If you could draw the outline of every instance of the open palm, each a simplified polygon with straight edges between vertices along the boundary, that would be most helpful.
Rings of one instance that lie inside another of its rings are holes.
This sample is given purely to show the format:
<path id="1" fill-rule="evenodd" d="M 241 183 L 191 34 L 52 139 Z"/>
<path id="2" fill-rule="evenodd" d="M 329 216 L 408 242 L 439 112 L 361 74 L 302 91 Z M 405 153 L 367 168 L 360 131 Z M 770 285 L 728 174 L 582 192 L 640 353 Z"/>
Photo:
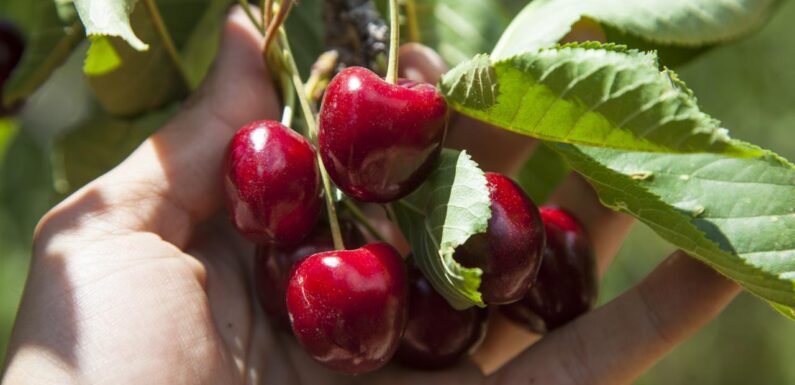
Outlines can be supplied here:
<path id="1" fill-rule="evenodd" d="M 181 384 L 338 384 L 349 383 L 386 384 L 473 384 L 477 383 L 610 384 L 630 382 L 666 352 L 717 314 L 736 295 L 737 287 L 695 261 L 677 252 L 641 283 L 617 299 L 543 338 L 530 349 L 502 327 L 494 326 L 478 356 L 497 362 L 505 355 L 519 355 L 493 375 L 486 377 L 468 361 L 446 371 L 416 372 L 391 365 L 374 373 L 353 377 L 336 374 L 313 362 L 289 335 L 274 331 L 253 297 L 251 279 L 253 246 L 236 234 L 220 212 L 222 152 L 236 128 L 252 120 L 279 117 L 277 98 L 260 55 L 261 39 L 238 8 L 229 17 L 217 62 L 207 81 L 176 118 L 148 140 L 118 167 L 81 189 L 50 211 L 38 225 L 30 274 L 10 346 L 4 384 L 46 383 Z M 629 218 L 602 208 L 584 181 L 572 176 L 552 199 L 580 216 L 595 245 L 600 272 L 604 271 L 632 222 Z M 532 150 L 532 142 L 459 117 L 451 129 L 448 145 L 467 148 L 485 169 L 508 172 Z M 415 46 L 402 52 L 403 73 L 433 81 L 443 68 L 431 53 Z M 491 325 L 506 324 L 497 317 Z"/>

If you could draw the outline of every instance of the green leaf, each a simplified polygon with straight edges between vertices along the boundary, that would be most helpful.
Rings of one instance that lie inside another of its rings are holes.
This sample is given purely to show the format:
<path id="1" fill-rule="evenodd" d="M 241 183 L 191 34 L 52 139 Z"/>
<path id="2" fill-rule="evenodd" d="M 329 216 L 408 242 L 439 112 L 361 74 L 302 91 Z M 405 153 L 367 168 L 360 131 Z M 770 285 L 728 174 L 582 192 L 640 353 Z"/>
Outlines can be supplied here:
<path id="1" fill-rule="evenodd" d="M 416 0 L 412 2 L 415 6 L 413 10 L 408 6 L 404 7 L 404 15 L 407 20 L 402 31 L 402 37 L 418 41 L 435 49 L 447 63 L 456 64 L 466 60 L 476 54 L 490 51 L 507 26 L 510 20 L 499 1 L 495 0 Z"/>
<path id="2" fill-rule="evenodd" d="M 480 75 L 489 72 L 488 61 L 479 56 L 460 65 L 442 78 L 440 86 L 451 107 L 466 115 L 521 134 L 551 141 L 633 150 L 661 152 L 711 152 L 755 157 L 760 151 L 731 141 L 717 121 L 699 110 L 694 96 L 671 70 L 658 70 L 655 54 L 641 52 L 610 44 L 587 43 L 568 45 L 527 53 L 492 63 L 493 77 Z M 494 87 L 498 87 L 496 101 L 492 100 Z"/>
<path id="3" fill-rule="evenodd" d="M 144 51 L 150 47 L 139 39 L 133 31 L 130 21 L 130 15 L 134 10 L 137 0 L 73 0 L 78 14 L 84 26 L 87 35 L 106 36 L 112 36 L 121 38 L 137 51 Z"/>
<path id="4" fill-rule="evenodd" d="M 177 111 L 177 106 L 173 105 L 161 110 L 156 111 L 135 119 L 121 119 L 100 113 L 87 120 L 57 139 L 54 150 L 53 166 L 55 177 L 54 184 L 57 191 L 62 194 L 71 193 L 112 168 L 122 161 L 148 137 L 157 129 L 163 125 Z"/>
<path id="5" fill-rule="evenodd" d="M 745 35 L 761 26 L 771 13 L 778 0 L 660 0 L 635 1 L 613 0 L 536 0 L 523 9 L 506 30 L 491 54 L 497 59 L 506 58 L 519 53 L 553 45 L 568 33 L 574 23 L 584 17 L 592 19 L 616 29 L 662 46 L 701 46 L 729 41 Z"/>
<path id="6" fill-rule="evenodd" d="M 21 28 L 26 40 L 26 46 L 22 58 L 3 87 L 3 98 L 2 103 L 6 105 L 13 105 L 25 99 L 49 78 L 50 74 L 64 62 L 84 37 L 81 23 L 64 24 L 59 17 L 56 7 L 52 0 L 28 0 L 26 1 L 6 1 L 0 2 L 0 15 L 12 21 Z"/>
<path id="7" fill-rule="evenodd" d="M 18 131 L 18 123 L 15 119 L 6 117 L 7 118 L 0 118 L 0 169 L 3 166 L 5 159 L 6 152 L 16 135 Z"/>
<path id="8" fill-rule="evenodd" d="M 790 311 L 795 307 L 795 180 L 795 167 L 773 153 L 766 153 L 764 157 L 751 159 L 734 158 L 715 154 L 666 154 L 618 151 L 610 149 L 558 144 L 552 147 L 567 159 L 569 165 L 590 180 L 605 206 L 628 213 L 643 222 L 665 239 L 734 280 L 751 292 Z"/>
<path id="9" fill-rule="evenodd" d="M 518 183 L 533 201 L 539 204 L 546 202 L 552 194 L 563 182 L 570 173 L 570 168 L 558 154 L 547 146 L 540 143 L 531 156 L 520 169 L 516 179 Z"/>
<path id="10" fill-rule="evenodd" d="M 145 52 L 136 51 L 119 38 L 112 37 L 107 38 L 123 63 L 112 71 L 99 75 L 88 76 L 89 84 L 105 110 L 112 115 L 130 117 L 160 108 L 187 95 L 189 87 L 197 85 L 204 77 L 214 57 L 217 50 L 224 18 L 230 0 L 167 0 L 157 3 L 161 14 L 178 50 L 184 52 L 183 64 L 191 84 L 186 84 L 166 50 L 146 10 L 142 7 L 137 7 L 130 17 L 133 27 L 141 37 L 150 43 L 150 49 Z"/>
<path id="11" fill-rule="evenodd" d="M 285 23 L 285 30 L 290 39 L 292 52 L 297 65 L 303 77 L 308 77 L 312 65 L 318 57 L 325 49 L 324 41 L 325 25 L 323 13 L 323 1 L 303 1 L 295 5 Z"/>
<path id="12" fill-rule="evenodd" d="M 466 153 L 445 149 L 442 154 L 438 167 L 420 188 L 405 198 L 393 204 L 393 215 L 411 245 L 415 263 L 429 280 L 435 289 L 455 308 L 462 309 L 475 305 L 484 307 L 479 290 L 481 270 L 476 268 L 465 268 L 452 259 L 455 248 L 463 244 L 472 235 L 486 231 L 491 212 L 488 188 L 484 174 Z"/>
<path id="13" fill-rule="evenodd" d="M 465 64 L 457 66 L 446 73 L 442 79 L 441 86 L 448 99 L 454 100 L 462 107 L 474 110 L 487 110 L 497 103 L 497 98 L 499 93 L 497 76 L 494 69 L 491 65 L 488 55 L 482 54 L 478 54 Z"/>
<path id="14" fill-rule="evenodd" d="M 91 39 L 92 42 L 87 52 L 83 70 L 86 75 L 100 76 L 108 73 L 119 67 L 122 63 L 121 59 L 107 36 L 99 36 Z"/>
<path id="15" fill-rule="evenodd" d="M 768 302 L 768 304 L 781 314 L 790 319 L 791 320 L 795 321 L 795 308 L 785 306 L 770 302 Z"/>

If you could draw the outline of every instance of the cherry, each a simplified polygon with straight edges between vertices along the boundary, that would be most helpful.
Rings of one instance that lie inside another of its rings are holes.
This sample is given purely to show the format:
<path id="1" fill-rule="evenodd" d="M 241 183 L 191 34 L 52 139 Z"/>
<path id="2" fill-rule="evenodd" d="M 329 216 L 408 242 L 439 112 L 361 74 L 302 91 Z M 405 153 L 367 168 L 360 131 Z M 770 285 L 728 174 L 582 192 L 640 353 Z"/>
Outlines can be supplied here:
<path id="1" fill-rule="evenodd" d="M 285 302 L 286 289 L 290 273 L 294 265 L 309 256 L 316 253 L 334 250 L 333 240 L 329 227 L 322 224 L 317 226 L 307 237 L 298 244 L 292 246 L 258 245 L 256 249 L 254 268 L 254 281 L 260 305 L 276 324 L 279 327 L 285 330 L 291 330 Z M 350 222 L 342 221 L 340 224 L 345 245 L 357 247 L 365 244 L 364 238 L 360 231 Z"/>
<path id="2" fill-rule="evenodd" d="M 341 190 L 355 199 L 366 202 L 389 202 L 403 197 L 418 187 L 432 170 L 441 150 L 447 124 L 447 108 L 446 101 L 438 90 L 430 84 L 400 80 L 397 85 L 388 83 L 370 70 L 360 67 L 350 67 L 341 71 L 332 79 L 324 95 L 319 118 L 319 151 L 330 177 Z"/>
<path id="3" fill-rule="evenodd" d="M 13 106 L 7 109 L 3 106 L 2 99 L 2 90 L 11 73 L 21 59 L 24 48 L 24 42 L 19 32 L 15 26 L 9 22 L 0 20 L 0 117 L 4 116 L 14 111 L 16 106 Z"/>
<path id="4" fill-rule="evenodd" d="M 224 181 L 227 208 L 232 222 L 241 233 L 251 240 L 262 243 L 292 244 L 300 240 L 312 230 L 319 217 L 321 206 L 321 182 L 314 149 L 307 140 L 285 126 L 275 121 L 255 121 L 241 128 L 234 136 L 228 148 Z"/>
<path id="5" fill-rule="evenodd" d="M 443 297 L 436 292 L 419 270 L 411 269 L 409 276 L 409 302 L 408 319 L 405 330 L 395 357 L 399 361 L 409 366 L 421 369 L 438 369 L 453 365 L 477 343 L 481 340 L 485 332 L 486 309 L 474 307 L 461 311 L 452 308 Z"/>
<path id="6" fill-rule="evenodd" d="M 560 327 L 591 309 L 597 297 L 597 281 L 594 254 L 581 226 L 571 214 L 557 207 L 545 206 L 540 211 L 547 237 L 547 241 L 539 274 L 535 283 L 521 301 L 501 307 L 501 311 L 509 317 L 537 333 L 542 333 Z"/>
<path id="7" fill-rule="evenodd" d="M 335 370 L 353 374 L 371 371 L 383 366 L 392 356 L 397 348 L 405 324 L 407 312 L 407 282 L 403 260 L 393 247 L 384 243 L 373 243 L 354 250 L 332 251 L 314 254 L 297 264 L 288 281 L 286 301 L 293 331 L 304 348 L 315 360 Z"/>
<path id="8" fill-rule="evenodd" d="M 534 203 L 515 182 L 503 175 L 489 172 L 485 174 L 488 185 L 491 204 L 492 215 L 488 222 L 488 230 L 484 233 L 475 234 L 455 250 L 454 258 L 465 267 L 477 267 L 483 270 L 480 289 L 483 301 L 489 304 L 504 304 L 517 301 L 522 298 L 537 275 L 544 244 L 544 231 L 537 207 Z"/>

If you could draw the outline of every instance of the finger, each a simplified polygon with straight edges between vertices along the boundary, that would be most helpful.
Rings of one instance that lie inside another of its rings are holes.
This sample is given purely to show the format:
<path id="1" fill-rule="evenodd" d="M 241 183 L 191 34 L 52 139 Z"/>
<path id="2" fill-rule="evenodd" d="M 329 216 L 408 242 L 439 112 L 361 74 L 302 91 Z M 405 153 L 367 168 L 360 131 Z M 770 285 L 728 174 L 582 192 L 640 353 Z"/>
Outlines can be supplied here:
<path id="1" fill-rule="evenodd" d="M 222 200 L 221 175 L 225 148 L 236 129 L 249 121 L 266 118 L 274 119 L 279 116 L 277 97 L 260 53 L 262 42 L 260 35 L 239 7 L 234 7 L 227 19 L 221 44 L 214 67 L 203 85 L 172 121 L 142 144 L 135 152 L 117 167 L 88 185 L 54 210 L 53 217 L 59 210 L 83 206 L 78 211 L 95 213 L 92 218 L 102 217 L 103 221 L 92 221 L 92 223 L 106 223 L 116 231 L 120 229 L 153 232 L 179 246 L 184 245 L 194 225 L 204 220 L 217 210 Z"/>
<path id="2" fill-rule="evenodd" d="M 441 57 L 433 50 L 429 47 L 418 43 L 405 43 L 399 49 L 398 72 L 399 76 L 410 80 L 435 84 L 439 81 L 440 77 L 449 69 Z"/>
<path id="3" fill-rule="evenodd" d="M 544 384 L 622 384 L 631 382 L 678 344 L 689 337 L 720 313 L 739 291 L 739 287 L 707 266 L 678 251 L 667 259 L 639 284 L 604 306 L 549 334 L 503 369 L 497 376 L 506 384 L 520 381 Z"/>
<path id="4" fill-rule="evenodd" d="M 526 136 L 517 134 L 461 115 L 453 115 L 451 120 L 445 143 L 446 147 L 467 151 L 483 170 L 512 175 L 516 173 L 532 151 L 534 147 L 534 140 Z M 448 69 L 441 57 L 434 51 L 428 47 L 417 43 L 409 43 L 400 47 L 399 75 L 417 81 L 421 81 L 436 84 L 440 78 Z"/>

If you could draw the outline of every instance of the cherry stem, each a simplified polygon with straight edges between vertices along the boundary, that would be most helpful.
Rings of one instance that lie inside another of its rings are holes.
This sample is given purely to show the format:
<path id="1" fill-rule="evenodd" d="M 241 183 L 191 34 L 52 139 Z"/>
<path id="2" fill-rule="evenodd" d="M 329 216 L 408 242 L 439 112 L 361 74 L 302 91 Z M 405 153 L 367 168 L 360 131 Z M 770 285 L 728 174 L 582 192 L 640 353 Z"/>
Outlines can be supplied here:
<path id="1" fill-rule="evenodd" d="M 154 0 L 145 0 L 144 3 L 146 10 L 149 15 L 155 30 L 163 44 L 165 50 L 168 56 L 169 57 L 188 90 L 193 90 L 193 85 L 184 66 L 171 36 L 164 22 L 157 6 Z"/>
<path id="2" fill-rule="evenodd" d="M 398 77 L 398 59 L 399 37 L 399 31 L 400 27 L 399 22 L 399 13 L 398 0 L 390 0 L 389 4 L 390 6 L 390 46 L 388 64 L 386 78 L 387 83 L 396 84 Z"/>
<path id="3" fill-rule="evenodd" d="M 269 25 L 272 19 L 273 15 L 273 0 L 264 0 L 264 5 L 262 10 L 263 14 L 264 25 Z"/>
<path id="4" fill-rule="evenodd" d="M 279 28 L 278 32 L 280 44 L 283 50 L 283 56 L 286 62 L 288 71 L 292 78 L 293 85 L 298 96 L 298 101 L 301 106 L 303 114 L 309 133 L 310 140 L 315 143 L 317 142 L 318 129 L 315 117 L 316 113 L 312 104 L 307 97 L 306 92 L 291 50 L 287 36 L 283 28 Z M 316 152 L 316 159 L 320 172 L 325 194 L 327 211 L 333 240 L 335 249 L 340 250 L 344 250 L 345 248 L 336 211 L 336 205 L 334 201 L 334 194 L 329 177 L 318 152 Z"/>
<path id="5" fill-rule="evenodd" d="M 267 24 L 267 29 L 265 33 L 265 39 L 264 43 L 263 54 L 266 53 L 271 42 L 277 33 L 281 28 L 283 23 L 293 6 L 294 0 L 285 0 L 280 2 L 278 12 L 274 18 L 268 17 L 269 24 Z"/>
<path id="6" fill-rule="evenodd" d="M 258 31 L 263 31 L 264 27 L 264 25 L 259 23 L 261 22 L 253 15 L 249 5 L 248 0 L 238 0 L 239 5 L 242 7 L 245 13 L 254 26 L 256 27 Z"/>
<path id="7" fill-rule="evenodd" d="M 386 242 L 386 239 L 368 219 L 361 210 L 354 202 L 349 199 L 344 199 L 343 202 L 348 211 L 349 211 L 358 222 L 362 224 L 373 237 L 382 242 Z"/>
<path id="8" fill-rule="evenodd" d="M 281 122 L 284 126 L 289 127 L 292 125 L 292 121 L 294 114 L 294 92 L 289 92 L 286 97 L 285 103 L 282 116 Z"/>
<path id="9" fill-rule="evenodd" d="M 388 217 L 392 222 L 397 223 L 397 217 L 393 207 L 392 203 L 386 203 L 384 206 L 385 209 Z M 402 203 L 399 200 L 398 203 Z"/>
<path id="10" fill-rule="evenodd" d="M 418 22 L 416 4 L 415 0 L 406 0 L 404 5 L 406 13 L 406 24 L 408 32 L 408 40 L 412 42 L 421 42 L 421 35 Z"/>

